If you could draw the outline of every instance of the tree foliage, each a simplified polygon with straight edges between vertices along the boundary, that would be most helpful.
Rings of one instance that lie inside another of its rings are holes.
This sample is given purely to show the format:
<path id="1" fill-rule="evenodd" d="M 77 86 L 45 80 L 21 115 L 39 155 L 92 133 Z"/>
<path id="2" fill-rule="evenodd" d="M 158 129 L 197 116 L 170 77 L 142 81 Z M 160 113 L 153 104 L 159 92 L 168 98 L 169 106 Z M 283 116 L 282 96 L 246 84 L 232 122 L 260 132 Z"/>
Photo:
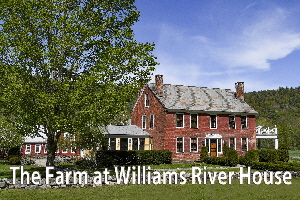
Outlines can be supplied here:
<path id="1" fill-rule="evenodd" d="M 133 0 L 122 1 L 116 0 L 68 0 L 36 1 L 10 0 L 0 6 L 0 71 L 1 97 L 0 101 L 4 114 L 15 126 L 21 135 L 38 135 L 39 126 L 44 126 L 43 130 L 48 138 L 48 165 L 53 165 L 54 155 L 62 133 L 66 132 L 76 136 L 76 148 L 93 148 L 102 139 L 101 133 L 107 125 L 116 120 L 118 114 L 122 113 L 138 89 L 149 80 L 149 76 L 156 65 L 155 58 L 152 54 L 155 44 L 145 43 L 138 43 L 134 38 L 132 26 L 138 19 L 139 15 Z"/>
<path id="2" fill-rule="evenodd" d="M 290 149 L 300 149 L 300 87 L 292 88 L 286 88 L 280 87 L 276 90 L 270 90 L 254 92 L 250 92 L 245 94 L 245 98 L 246 102 L 254 108 L 259 114 L 257 121 L 257 125 L 268 126 L 273 127 L 271 126 L 277 125 L 278 129 L 279 139 L 279 143 L 280 147 L 287 147 Z"/>

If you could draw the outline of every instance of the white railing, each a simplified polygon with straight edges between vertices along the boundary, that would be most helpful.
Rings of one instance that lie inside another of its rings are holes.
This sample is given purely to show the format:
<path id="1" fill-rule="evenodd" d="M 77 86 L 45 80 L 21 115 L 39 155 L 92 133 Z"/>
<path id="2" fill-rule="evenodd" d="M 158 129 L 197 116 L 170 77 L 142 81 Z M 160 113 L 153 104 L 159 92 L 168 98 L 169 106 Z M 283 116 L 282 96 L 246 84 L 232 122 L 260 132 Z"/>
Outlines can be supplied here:
<path id="1" fill-rule="evenodd" d="M 264 126 L 257 126 L 256 129 L 256 134 L 259 135 L 277 135 L 277 128 L 275 124 L 275 127 L 272 128 Z"/>

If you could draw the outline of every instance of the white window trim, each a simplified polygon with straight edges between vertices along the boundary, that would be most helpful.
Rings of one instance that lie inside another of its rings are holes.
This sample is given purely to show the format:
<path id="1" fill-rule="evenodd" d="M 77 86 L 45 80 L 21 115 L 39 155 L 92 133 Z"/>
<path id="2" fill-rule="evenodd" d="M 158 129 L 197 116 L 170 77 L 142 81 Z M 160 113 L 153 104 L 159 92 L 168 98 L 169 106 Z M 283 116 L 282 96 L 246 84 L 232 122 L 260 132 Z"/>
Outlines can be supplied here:
<path id="1" fill-rule="evenodd" d="M 68 149 L 62 149 L 62 153 L 68 153 Z"/>
<path id="2" fill-rule="evenodd" d="M 71 153 L 76 153 L 76 149 L 73 147 L 71 147 Z"/>
<path id="3" fill-rule="evenodd" d="M 146 120 L 147 118 L 146 118 L 146 115 L 142 115 L 142 129 L 146 129 L 147 126 L 147 120 Z M 145 119 L 145 121 L 144 120 Z M 144 122 L 146 122 L 144 123 Z"/>
<path id="4" fill-rule="evenodd" d="M 236 116 L 234 115 L 229 115 L 228 118 L 228 128 L 231 129 L 233 128 L 230 128 L 229 119 L 230 117 L 234 117 L 234 126 L 235 128 L 234 129 L 238 128 L 236 126 Z"/>
<path id="5" fill-rule="evenodd" d="M 229 140 L 229 149 L 230 147 L 230 138 L 234 138 L 234 150 L 236 150 L 236 137 L 230 137 Z"/>
<path id="6" fill-rule="evenodd" d="M 198 138 L 196 137 L 191 137 L 190 140 L 190 152 L 198 152 Z M 193 151 L 191 150 L 192 138 L 196 138 L 196 147 L 197 147 L 196 151 Z"/>
<path id="7" fill-rule="evenodd" d="M 210 122 L 210 129 L 217 129 L 218 127 L 218 116 L 216 115 L 210 115 L 210 120 L 209 118 Z M 216 127 L 214 128 L 212 128 L 211 120 L 211 116 L 216 116 Z"/>
<path id="8" fill-rule="evenodd" d="M 150 123 L 149 121 L 149 127 L 150 129 L 154 129 L 155 125 L 154 127 L 154 114 L 150 114 L 150 121 L 149 119 Z M 151 122 L 152 120 L 153 127 L 151 127 Z M 153 117 L 151 121 L 151 116 L 153 116 Z"/>
<path id="9" fill-rule="evenodd" d="M 184 153 L 184 137 L 176 137 L 176 153 Z M 177 149 L 178 149 L 177 146 L 177 140 L 178 138 L 182 138 L 182 152 L 178 152 Z"/>
<path id="10" fill-rule="evenodd" d="M 35 144 L 35 153 L 38 153 L 38 155 L 41 151 L 41 144 Z M 37 148 L 38 146 L 38 150 L 37 152 Z"/>
<path id="11" fill-rule="evenodd" d="M 241 151 L 243 152 L 247 152 L 248 150 L 248 138 L 246 137 L 242 137 L 241 140 Z M 246 148 L 247 146 L 246 151 L 243 151 L 242 149 L 242 145 L 243 143 L 242 142 L 243 138 L 246 138 Z"/>
<path id="12" fill-rule="evenodd" d="M 26 144 L 25 150 L 25 154 L 30 154 L 31 150 L 31 145 L 30 144 Z M 27 148 L 28 147 L 30 148 Z"/>
<path id="13" fill-rule="evenodd" d="M 197 115 L 196 120 L 197 125 L 195 129 L 198 129 L 198 114 L 196 113 L 190 113 L 190 128 L 192 128 L 191 125 L 192 127 L 191 118 L 192 120 L 191 115 L 193 114 Z"/>
<path id="14" fill-rule="evenodd" d="M 145 102 L 144 103 L 145 107 L 149 107 L 150 106 L 150 102 L 149 93 L 145 93 L 145 97 L 144 95 L 145 99 Z M 148 99 L 148 106 L 147 103 L 147 99 Z M 148 98 L 147 98 L 147 97 L 148 97 Z"/>
<path id="15" fill-rule="evenodd" d="M 177 113 L 176 112 L 175 117 L 176 128 L 184 128 L 185 123 L 183 122 L 185 122 L 184 117 L 184 113 Z M 177 127 L 177 114 L 182 114 L 183 115 L 182 120 L 182 127 Z"/>
<path id="16" fill-rule="evenodd" d="M 244 129 L 242 127 L 242 122 L 241 124 L 241 128 L 242 130 L 247 130 L 248 128 L 248 116 L 244 115 L 242 115 L 241 118 L 242 121 L 242 117 L 246 117 L 246 128 Z"/>

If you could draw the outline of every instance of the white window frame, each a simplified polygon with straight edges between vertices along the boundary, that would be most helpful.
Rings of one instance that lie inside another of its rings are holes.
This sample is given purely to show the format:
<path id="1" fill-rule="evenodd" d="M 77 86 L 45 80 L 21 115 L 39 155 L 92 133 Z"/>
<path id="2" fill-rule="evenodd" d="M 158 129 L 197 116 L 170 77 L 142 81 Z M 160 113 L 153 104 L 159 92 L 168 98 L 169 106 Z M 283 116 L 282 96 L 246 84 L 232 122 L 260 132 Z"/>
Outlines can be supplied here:
<path id="1" fill-rule="evenodd" d="M 241 118 L 241 129 L 243 130 L 247 130 L 248 128 L 248 117 L 246 115 L 242 115 Z M 242 117 L 245 117 L 246 119 L 246 128 L 242 128 Z"/>
<path id="2" fill-rule="evenodd" d="M 198 137 L 190 137 L 190 152 L 198 152 Z M 192 151 L 192 139 L 195 138 L 196 138 L 196 151 Z"/>
<path id="3" fill-rule="evenodd" d="M 241 151 L 243 152 L 247 152 L 248 150 L 248 144 L 249 146 L 248 142 L 248 138 L 247 137 L 243 137 L 241 139 Z M 246 148 L 247 146 L 246 151 L 243 151 L 242 144 L 243 146 L 243 139 L 245 138 L 246 140 Z"/>
<path id="4" fill-rule="evenodd" d="M 176 128 L 184 128 L 184 113 L 177 113 L 176 112 L 175 117 Z M 178 114 L 182 114 L 182 127 L 178 127 L 177 124 L 177 115 L 180 115 Z"/>
<path id="5" fill-rule="evenodd" d="M 41 144 L 35 144 L 35 153 L 39 154 L 41 151 Z M 38 152 L 37 150 L 38 147 Z"/>
<path id="6" fill-rule="evenodd" d="M 231 129 L 236 129 L 237 128 L 236 125 L 236 116 L 234 115 L 229 115 L 228 118 L 228 128 Z M 229 117 L 233 117 L 234 119 L 234 128 L 231 128 L 229 119 L 231 118 Z"/>
<path id="7" fill-rule="evenodd" d="M 147 120 L 145 119 L 147 119 L 146 116 L 147 115 L 142 115 L 142 129 L 146 129 L 147 126 L 146 125 Z"/>
<path id="8" fill-rule="evenodd" d="M 66 148 L 67 149 L 62 149 L 62 153 L 68 153 L 68 149 Z"/>
<path id="9" fill-rule="evenodd" d="M 25 150 L 25 154 L 30 154 L 31 152 L 31 144 L 26 144 Z M 28 147 L 29 147 L 29 148 L 28 149 Z"/>
<path id="10" fill-rule="evenodd" d="M 210 115 L 210 119 L 209 118 L 210 122 L 210 129 L 217 129 L 218 127 L 218 116 L 214 114 Z M 211 117 L 214 116 L 215 116 L 216 122 L 216 127 L 214 128 L 212 128 L 212 125 L 211 121 L 212 123 L 212 118 Z"/>
<path id="11" fill-rule="evenodd" d="M 230 139 L 233 138 L 234 140 L 234 149 L 232 150 L 236 150 L 236 137 L 230 137 L 229 140 L 229 149 L 230 147 Z"/>
<path id="12" fill-rule="evenodd" d="M 196 115 L 197 116 L 196 119 L 196 127 L 193 127 L 194 129 L 198 129 L 198 114 L 196 113 L 190 113 L 190 128 L 192 128 L 192 119 L 192 115 Z"/>
<path id="13" fill-rule="evenodd" d="M 184 137 L 176 137 L 176 149 L 176 153 L 184 153 Z M 177 141 L 179 138 L 182 138 L 182 151 L 178 152 L 180 151 L 177 151 L 178 150 L 177 145 L 178 144 Z"/>
<path id="14" fill-rule="evenodd" d="M 150 114 L 150 118 L 149 122 L 150 120 L 149 127 L 150 129 L 154 129 L 154 114 Z M 152 128 L 151 126 L 152 123 Z"/>
<path id="15" fill-rule="evenodd" d="M 145 93 L 145 100 L 144 104 L 145 102 L 145 107 L 149 107 L 150 106 L 150 102 L 149 93 Z"/>

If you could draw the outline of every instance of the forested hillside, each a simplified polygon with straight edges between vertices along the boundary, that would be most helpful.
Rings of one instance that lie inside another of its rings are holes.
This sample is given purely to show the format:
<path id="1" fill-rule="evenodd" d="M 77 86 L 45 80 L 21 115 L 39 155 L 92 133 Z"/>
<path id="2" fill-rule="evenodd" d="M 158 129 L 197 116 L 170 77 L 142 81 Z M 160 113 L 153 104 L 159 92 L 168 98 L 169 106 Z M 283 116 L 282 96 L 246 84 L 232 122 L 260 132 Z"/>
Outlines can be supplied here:
<path id="1" fill-rule="evenodd" d="M 257 118 L 257 125 L 268 126 L 273 127 L 275 124 L 278 128 L 279 134 L 279 139 L 280 145 L 287 145 L 291 149 L 300 149 L 300 87 L 294 88 L 285 88 L 281 87 L 276 90 L 270 90 L 255 92 L 250 92 L 245 94 L 245 101 L 257 111 L 259 112 L 259 116 Z"/>

